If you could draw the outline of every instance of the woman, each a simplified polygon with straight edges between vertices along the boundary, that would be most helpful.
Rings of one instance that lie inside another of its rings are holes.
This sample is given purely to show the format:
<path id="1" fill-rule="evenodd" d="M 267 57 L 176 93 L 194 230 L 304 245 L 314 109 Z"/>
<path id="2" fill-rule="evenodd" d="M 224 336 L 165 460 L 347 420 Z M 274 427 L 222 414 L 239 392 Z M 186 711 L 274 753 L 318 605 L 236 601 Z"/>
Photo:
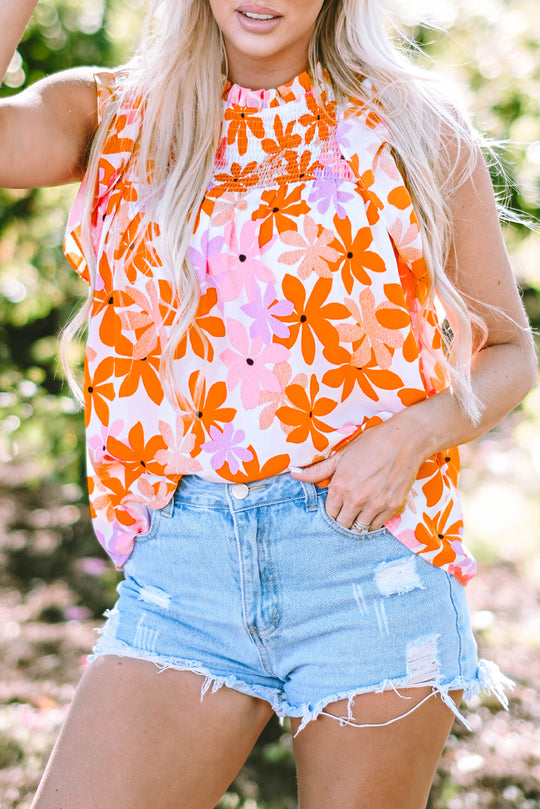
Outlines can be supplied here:
<path id="1" fill-rule="evenodd" d="M 91 504 L 97 536 L 125 575 L 34 802 L 35 809 L 147 807 L 211 809 L 241 766 L 272 712 L 292 719 L 301 809 L 340 807 L 419 809 L 425 805 L 436 763 L 463 695 L 491 689 L 504 701 L 505 679 L 493 664 L 477 660 L 463 592 L 475 564 L 462 542 L 455 445 L 483 434 L 517 404 L 534 383 L 536 367 L 530 336 L 502 241 L 491 184 L 472 132 L 432 81 L 404 62 L 385 39 L 379 0 L 162 0 L 155 35 L 147 35 L 135 59 L 120 71 L 74 70 L 45 80 L 0 107 L 0 184 L 19 187 L 84 181 L 68 225 L 66 255 L 91 288 L 80 322 L 88 322 L 85 394 Z M 0 0 L 4 71 L 36 2 Z M 454 334 L 446 351 L 433 302 L 441 299 Z"/>

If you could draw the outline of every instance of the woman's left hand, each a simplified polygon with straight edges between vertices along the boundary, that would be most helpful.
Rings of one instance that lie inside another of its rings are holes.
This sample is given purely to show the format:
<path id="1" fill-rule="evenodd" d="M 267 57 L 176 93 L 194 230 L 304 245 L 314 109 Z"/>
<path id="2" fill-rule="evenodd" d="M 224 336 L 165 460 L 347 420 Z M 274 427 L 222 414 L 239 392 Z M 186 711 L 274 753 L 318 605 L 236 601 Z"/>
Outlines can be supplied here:
<path id="1" fill-rule="evenodd" d="M 326 499 L 326 510 L 329 516 L 344 527 L 355 530 L 354 524 L 355 520 L 360 530 L 377 530 L 393 517 L 403 511 L 407 497 L 425 458 L 422 453 L 420 437 L 408 434 L 397 415 L 385 422 L 370 428 L 339 450 L 331 457 L 302 470 L 291 469 L 291 474 L 297 479 L 315 483 L 331 478 Z"/>

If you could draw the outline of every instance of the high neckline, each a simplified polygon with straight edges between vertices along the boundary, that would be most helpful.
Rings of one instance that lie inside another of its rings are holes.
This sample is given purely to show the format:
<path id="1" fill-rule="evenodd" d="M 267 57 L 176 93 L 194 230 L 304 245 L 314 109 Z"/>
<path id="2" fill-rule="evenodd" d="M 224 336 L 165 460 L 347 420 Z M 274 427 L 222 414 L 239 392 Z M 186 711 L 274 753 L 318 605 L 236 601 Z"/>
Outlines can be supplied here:
<path id="1" fill-rule="evenodd" d="M 307 71 L 304 71 L 288 82 L 276 88 L 255 90 L 227 81 L 223 96 L 226 104 L 259 109 L 278 106 L 303 99 L 306 95 L 312 93 L 312 81 Z"/>

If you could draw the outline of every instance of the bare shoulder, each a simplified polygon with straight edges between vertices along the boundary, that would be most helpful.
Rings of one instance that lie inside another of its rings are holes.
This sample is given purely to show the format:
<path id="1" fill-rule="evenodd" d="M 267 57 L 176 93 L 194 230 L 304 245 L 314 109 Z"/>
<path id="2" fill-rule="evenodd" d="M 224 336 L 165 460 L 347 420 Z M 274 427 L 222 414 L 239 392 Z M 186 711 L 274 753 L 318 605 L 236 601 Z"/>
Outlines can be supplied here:
<path id="1" fill-rule="evenodd" d="M 8 187 L 30 187 L 60 184 L 81 179 L 84 170 L 87 152 L 97 126 L 97 94 L 95 78 L 97 68 L 76 68 L 46 77 L 19 94 L 0 103 L 0 185 Z"/>

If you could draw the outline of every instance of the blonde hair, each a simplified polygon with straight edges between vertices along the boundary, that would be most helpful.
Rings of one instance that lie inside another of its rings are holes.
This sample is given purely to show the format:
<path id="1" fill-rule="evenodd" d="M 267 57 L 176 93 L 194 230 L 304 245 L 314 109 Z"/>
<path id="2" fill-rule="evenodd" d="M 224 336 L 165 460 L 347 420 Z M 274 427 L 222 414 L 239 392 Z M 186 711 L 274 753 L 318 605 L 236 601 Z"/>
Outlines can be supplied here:
<path id="1" fill-rule="evenodd" d="M 452 244 L 452 225 L 449 203 L 453 191 L 471 174 L 478 158 L 478 138 L 464 116 L 457 114 L 431 73 L 414 65 L 387 33 L 385 11 L 397 11 L 388 0 L 325 0 L 309 48 L 309 71 L 316 83 L 320 65 L 327 71 L 338 101 L 357 96 L 383 119 L 390 132 L 392 149 L 414 203 L 423 237 L 424 253 L 431 280 L 431 296 L 423 304 L 424 312 L 439 297 L 453 332 L 442 364 L 460 405 L 473 421 L 478 421 L 482 409 L 471 387 L 470 370 L 472 354 L 481 347 L 486 331 L 482 321 L 452 284 L 445 271 Z M 188 407 L 173 373 L 173 359 L 177 343 L 193 323 L 200 296 L 199 284 L 189 260 L 188 250 L 196 217 L 211 177 L 221 129 L 226 56 L 222 38 L 207 0 L 154 0 L 139 49 L 128 67 L 126 86 L 107 106 L 103 120 L 94 139 L 87 170 L 88 187 L 84 233 L 85 244 L 90 245 L 90 217 L 99 159 L 108 131 L 120 106 L 129 98 L 141 100 L 144 112 L 138 150 L 140 182 L 147 185 L 151 214 L 160 225 L 164 265 L 170 269 L 180 306 L 162 360 L 162 377 L 166 391 L 180 405 Z M 89 310 L 88 303 L 71 325 L 67 338 L 85 321 Z M 90 266 L 91 293 L 95 282 L 96 266 Z M 95 263 L 91 249 L 86 250 L 91 265 Z"/>

